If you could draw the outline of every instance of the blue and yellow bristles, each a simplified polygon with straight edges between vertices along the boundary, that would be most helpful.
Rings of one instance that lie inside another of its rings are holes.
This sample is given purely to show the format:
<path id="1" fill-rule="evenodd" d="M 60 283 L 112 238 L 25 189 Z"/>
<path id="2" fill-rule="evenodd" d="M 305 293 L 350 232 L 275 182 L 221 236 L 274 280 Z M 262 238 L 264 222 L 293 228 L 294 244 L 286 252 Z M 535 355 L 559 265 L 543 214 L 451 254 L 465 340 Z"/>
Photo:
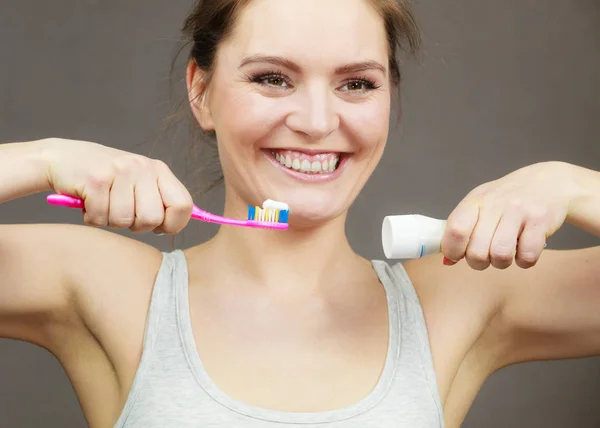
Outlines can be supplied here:
<path id="1" fill-rule="evenodd" d="M 268 208 L 264 209 L 260 207 L 256 206 L 257 207 L 248 206 L 248 220 L 267 222 L 288 223 L 289 210 L 283 210 L 275 208 Z"/>
<path id="2" fill-rule="evenodd" d="M 263 222 L 280 223 L 288 224 L 289 208 L 287 204 L 280 202 L 268 200 L 263 203 L 263 207 L 255 206 L 248 206 L 248 220 Z"/>

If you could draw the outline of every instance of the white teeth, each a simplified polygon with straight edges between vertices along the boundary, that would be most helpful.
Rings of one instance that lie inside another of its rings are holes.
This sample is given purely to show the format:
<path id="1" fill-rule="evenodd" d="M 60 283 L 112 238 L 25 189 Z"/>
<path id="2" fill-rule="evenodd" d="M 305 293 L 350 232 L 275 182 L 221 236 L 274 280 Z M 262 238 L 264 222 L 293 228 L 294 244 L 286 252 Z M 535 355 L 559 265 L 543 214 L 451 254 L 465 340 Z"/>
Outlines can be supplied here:
<path id="1" fill-rule="evenodd" d="M 336 167 L 338 162 L 338 158 L 336 158 L 330 163 L 329 170 L 331 172 L 333 172 L 334 171 Z"/>
<path id="2" fill-rule="evenodd" d="M 303 160 L 300 167 L 300 171 L 303 172 L 310 172 L 311 170 L 311 164 L 307 159 Z"/>
<path id="3" fill-rule="evenodd" d="M 272 152 L 275 159 L 284 166 L 304 173 L 319 173 L 323 172 L 328 173 L 334 172 L 339 161 L 339 157 L 329 160 L 326 159 L 321 162 L 319 161 L 310 161 L 307 159 L 301 160 L 297 158 L 293 159 L 291 155 L 285 156 L 279 153 Z"/>

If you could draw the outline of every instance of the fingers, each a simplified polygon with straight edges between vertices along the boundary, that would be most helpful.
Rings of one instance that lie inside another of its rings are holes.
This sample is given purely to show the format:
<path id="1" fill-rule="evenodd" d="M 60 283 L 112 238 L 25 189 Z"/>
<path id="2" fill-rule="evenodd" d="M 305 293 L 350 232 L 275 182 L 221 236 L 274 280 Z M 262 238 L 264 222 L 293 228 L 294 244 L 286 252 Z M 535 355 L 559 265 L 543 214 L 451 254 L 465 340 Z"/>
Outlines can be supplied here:
<path id="1" fill-rule="evenodd" d="M 135 219 L 133 224 L 130 228 L 132 232 L 141 234 L 149 232 L 160 226 L 164 222 L 165 210 L 161 196 L 157 186 L 157 177 L 153 174 L 148 174 L 139 178 L 135 185 Z"/>
<path id="2" fill-rule="evenodd" d="M 189 192 L 164 163 L 137 156 L 122 161 L 106 174 L 95 173 L 95 177 L 90 178 L 82 193 L 85 204 L 84 220 L 86 224 L 99 227 L 106 226 L 119 229 L 129 228 L 133 233 L 145 233 L 151 231 L 161 234 L 177 234 L 186 226 L 190 219 L 193 203 Z"/>
<path id="3" fill-rule="evenodd" d="M 158 233 L 176 234 L 186 227 L 190 219 L 192 211 L 193 205 L 191 196 L 185 187 L 170 171 L 164 163 L 159 162 L 158 167 L 160 173 L 158 177 L 158 190 L 161 196 L 165 210 L 163 224 L 154 230 Z"/>
<path id="4" fill-rule="evenodd" d="M 132 176 L 130 174 L 126 175 L 117 175 L 110 190 L 109 203 L 108 226 L 112 228 L 123 229 L 131 227 L 135 220 L 134 181 Z"/>
<path id="5" fill-rule="evenodd" d="M 100 227 L 106 226 L 108 223 L 109 213 L 108 209 L 109 205 L 109 196 L 113 178 L 111 173 L 99 173 L 90 178 L 90 183 L 86 186 L 82 196 L 84 201 L 84 222 L 89 225 Z"/>
<path id="6" fill-rule="evenodd" d="M 479 215 L 479 209 L 478 205 L 469 201 L 463 201 L 452 213 L 448 218 L 444 235 L 442 241 L 442 250 L 446 258 L 450 261 L 455 263 L 464 258 L 468 246 L 474 229 L 478 221 Z"/>
<path id="7" fill-rule="evenodd" d="M 506 269 L 512 265 L 516 253 L 517 245 L 517 241 L 522 230 L 523 218 L 523 214 L 519 211 L 515 209 L 511 209 L 504 213 L 501 218 L 491 241 L 490 254 L 491 265 L 498 269 Z"/>
<path id="8" fill-rule="evenodd" d="M 528 215 L 518 203 L 492 209 L 480 208 L 475 224 L 468 230 L 475 217 L 474 210 L 474 204 L 461 204 L 448 219 L 445 236 L 442 245 L 442 249 L 446 258 L 455 262 L 464 258 L 471 268 L 478 270 L 484 270 L 491 266 L 500 269 L 506 269 L 512 265 L 513 261 L 521 268 L 529 268 L 535 265 L 539 259 L 546 245 L 546 233 L 548 229 L 547 223 L 542 216 Z M 444 262 L 450 266 L 456 263 Z"/>
<path id="9" fill-rule="evenodd" d="M 541 222 L 530 221 L 525 226 L 518 240 L 516 258 L 515 256 L 515 261 L 518 266 L 525 269 L 530 268 L 536 265 L 546 244 L 546 235 L 545 235 L 547 228 L 545 224 Z"/>
<path id="10" fill-rule="evenodd" d="M 466 252 L 466 260 L 470 267 L 476 270 L 485 270 L 490 266 L 491 262 L 490 250 L 492 241 L 496 232 L 501 216 L 501 211 L 498 210 L 480 209 L 479 219 L 471 236 Z"/>

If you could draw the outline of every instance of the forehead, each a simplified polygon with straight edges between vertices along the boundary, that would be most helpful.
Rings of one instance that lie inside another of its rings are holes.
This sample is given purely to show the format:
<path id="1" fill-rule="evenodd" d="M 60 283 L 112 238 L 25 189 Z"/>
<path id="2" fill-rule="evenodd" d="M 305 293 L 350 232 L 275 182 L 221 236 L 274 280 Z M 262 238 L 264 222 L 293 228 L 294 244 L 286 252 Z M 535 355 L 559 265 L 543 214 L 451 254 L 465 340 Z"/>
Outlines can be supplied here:
<path id="1" fill-rule="evenodd" d="M 252 0 L 240 15 L 231 38 L 227 44 L 241 55 L 263 54 L 284 56 L 302 61 L 316 61 L 322 64 L 349 62 L 368 59 L 386 62 L 388 50 L 387 41 L 382 18 L 368 0 Z"/>

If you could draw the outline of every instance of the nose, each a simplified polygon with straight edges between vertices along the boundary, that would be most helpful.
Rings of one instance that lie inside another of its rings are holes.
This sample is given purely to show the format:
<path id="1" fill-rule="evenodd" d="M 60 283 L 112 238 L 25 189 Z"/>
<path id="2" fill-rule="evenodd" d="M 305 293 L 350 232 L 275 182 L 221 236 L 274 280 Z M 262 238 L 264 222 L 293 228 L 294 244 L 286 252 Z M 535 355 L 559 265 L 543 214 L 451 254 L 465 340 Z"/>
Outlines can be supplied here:
<path id="1" fill-rule="evenodd" d="M 321 87 L 313 86 L 300 93 L 295 94 L 298 96 L 298 103 L 294 111 L 287 116 L 286 124 L 293 131 L 307 136 L 310 140 L 317 141 L 324 139 L 338 128 L 340 123 L 339 116 L 334 107 L 335 101 L 330 93 L 328 87 Z"/>

